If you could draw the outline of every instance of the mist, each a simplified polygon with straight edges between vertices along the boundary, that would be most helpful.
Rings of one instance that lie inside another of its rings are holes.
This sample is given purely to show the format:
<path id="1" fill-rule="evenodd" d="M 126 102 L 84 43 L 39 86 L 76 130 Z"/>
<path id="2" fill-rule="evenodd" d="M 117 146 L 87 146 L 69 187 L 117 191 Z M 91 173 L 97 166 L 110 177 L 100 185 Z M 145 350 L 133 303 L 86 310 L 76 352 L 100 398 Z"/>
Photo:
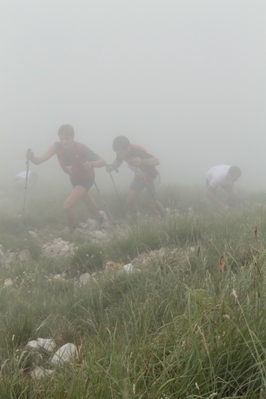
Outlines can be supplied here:
<path id="1" fill-rule="evenodd" d="M 265 22 L 266 4 L 262 1 L 230 0 L 156 1 L 67 1 L 59 0 L 34 2 L 29 0 L 15 1 L 1 3 L 0 21 L 1 105 L 0 132 L 1 180 L 12 180 L 14 175 L 25 168 L 25 150 L 31 147 L 36 156 L 41 155 L 56 140 L 59 125 L 70 124 L 74 126 L 77 141 L 85 144 L 109 163 L 113 161 L 112 141 L 118 135 L 126 135 L 132 143 L 141 145 L 161 161 L 160 170 L 163 184 L 172 183 L 204 186 L 206 170 L 215 165 L 224 164 L 238 165 L 242 170 L 241 186 L 266 190 L 266 177 L 260 175 L 265 166 L 265 85 L 266 55 L 265 50 L 266 26 Z M 68 180 L 54 158 L 46 163 L 32 168 L 45 180 L 52 180 L 57 183 Z M 117 179 L 130 178 L 130 171 L 123 165 Z M 106 172 L 97 170 L 97 181 L 107 181 Z"/>

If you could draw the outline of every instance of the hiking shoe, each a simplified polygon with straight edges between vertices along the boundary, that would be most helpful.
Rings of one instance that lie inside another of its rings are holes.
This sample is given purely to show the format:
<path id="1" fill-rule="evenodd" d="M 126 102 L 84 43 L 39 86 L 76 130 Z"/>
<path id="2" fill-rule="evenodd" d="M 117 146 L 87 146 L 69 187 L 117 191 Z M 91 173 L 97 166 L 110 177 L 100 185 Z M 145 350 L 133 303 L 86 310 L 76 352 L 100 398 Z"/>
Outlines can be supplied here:
<path id="1" fill-rule="evenodd" d="M 101 229 L 104 225 L 105 224 L 105 220 L 104 216 L 101 216 L 99 219 L 95 220 L 94 224 L 93 225 L 89 227 L 89 231 L 93 231 Z"/>

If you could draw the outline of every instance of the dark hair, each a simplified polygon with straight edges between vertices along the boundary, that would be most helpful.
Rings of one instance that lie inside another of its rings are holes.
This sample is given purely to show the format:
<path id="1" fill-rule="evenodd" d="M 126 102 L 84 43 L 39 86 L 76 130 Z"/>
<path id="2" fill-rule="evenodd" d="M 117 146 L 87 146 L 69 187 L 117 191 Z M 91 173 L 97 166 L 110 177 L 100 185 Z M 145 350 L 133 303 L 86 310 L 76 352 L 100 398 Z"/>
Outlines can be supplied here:
<path id="1" fill-rule="evenodd" d="M 59 131 L 58 129 L 58 134 L 59 136 L 65 134 L 71 136 L 73 139 L 75 134 L 74 131 L 74 130 L 72 126 L 68 124 L 60 126 Z"/>
<path id="2" fill-rule="evenodd" d="M 130 146 L 130 141 L 124 136 L 118 136 L 113 140 L 113 144 L 112 147 L 114 151 L 118 151 L 119 150 L 128 148 L 129 144 Z"/>
<path id="3" fill-rule="evenodd" d="M 235 166 L 231 166 L 229 169 L 230 175 L 237 179 L 241 176 L 241 171 L 239 167 Z"/>

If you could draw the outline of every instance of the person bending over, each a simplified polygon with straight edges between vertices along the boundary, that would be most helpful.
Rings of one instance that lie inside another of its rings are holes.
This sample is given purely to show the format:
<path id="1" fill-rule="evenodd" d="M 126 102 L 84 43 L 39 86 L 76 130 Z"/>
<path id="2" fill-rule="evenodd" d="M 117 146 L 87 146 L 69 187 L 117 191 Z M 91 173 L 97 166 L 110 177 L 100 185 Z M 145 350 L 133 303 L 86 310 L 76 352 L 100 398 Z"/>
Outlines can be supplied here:
<path id="1" fill-rule="evenodd" d="M 239 167 L 235 166 L 225 165 L 219 165 L 214 167 L 213 167 L 207 171 L 206 176 L 206 185 L 207 195 L 210 200 L 213 204 L 217 204 L 224 207 L 224 204 L 217 198 L 216 193 L 217 188 L 220 187 L 228 194 L 228 206 L 234 206 L 237 194 L 234 183 L 236 182 L 241 175 L 241 171 Z"/>
<path id="2" fill-rule="evenodd" d="M 37 183 L 39 178 L 38 174 L 34 171 L 29 171 L 27 172 L 26 170 L 16 174 L 12 182 L 12 183 L 2 194 L 3 197 L 7 197 L 20 201 L 23 197 L 27 188 L 27 192 L 32 193 L 33 190 Z M 27 179 L 27 184 L 26 182 Z"/>
<path id="3" fill-rule="evenodd" d="M 27 180 L 27 189 L 30 191 L 35 187 L 38 181 L 39 177 L 38 173 L 34 171 L 23 171 L 15 175 L 15 177 L 13 181 L 12 187 L 19 192 L 22 192 L 25 188 L 26 182 L 26 178 Z"/>
<path id="4" fill-rule="evenodd" d="M 38 165 L 46 161 L 54 155 L 56 154 L 60 165 L 66 174 L 68 174 L 73 188 L 72 191 L 65 201 L 63 207 L 66 213 L 68 221 L 68 226 L 63 230 L 66 232 L 74 232 L 76 225 L 76 218 L 74 208 L 75 205 L 78 201 L 83 200 L 86 206 L 93 216 L 96 221 L 95 227 L 99 227 L 104 223 L 104 219 L 100 212 L 95 200 L 91 196 L 89 191 L 94 182 L 95 177 L 94 168 L 99 168 L 105 166 L 106 164 L 105 160 L 81 143 L 74 141 L 74 130 L 72 126 L 67 124 L 60 127 L 58 131 L 59 141 L 52 144 L 50 148 L 45 153 L 38 157 L 34 156 L 34 153 L 30 150 L 26 151 L 26 156 L 33 164 Z"/>
<path id="5" fill-rule="evenodd" d="M 152 211 L 163 215 L 165 211 L 163 206 L 157 199 L 157 195 L 160 182 L 160 176 L 156 168 L 156 166 L 160 164 L 159 160 L 155 157 L 147 152 L 143 147 L 133 144 L 124 136 L 117 136 L 113 142 L 113 149 L 116 153 L 116 157 L 111 165 L 107 165 L 106 170 L 109 173 L 118 168 L 125 161 L 129 166 L 129 167 L 135 174 L 128 193 L 127 200 L 128 209 L 130 214 L 135 215 L 137 214 L 137 200 L 139 195 L 143 189 L 146 189 L 146 204 Z"/>

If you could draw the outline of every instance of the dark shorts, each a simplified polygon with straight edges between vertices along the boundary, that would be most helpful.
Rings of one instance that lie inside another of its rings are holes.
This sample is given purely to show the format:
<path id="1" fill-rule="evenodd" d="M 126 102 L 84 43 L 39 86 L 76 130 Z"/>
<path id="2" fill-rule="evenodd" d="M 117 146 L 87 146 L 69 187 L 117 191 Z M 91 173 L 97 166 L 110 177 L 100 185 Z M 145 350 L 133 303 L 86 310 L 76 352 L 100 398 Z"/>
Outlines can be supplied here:
<path id="1" fill-rule="evenodd" d="M 160 183 L 160 176 L 159 174 L 153 179 L 148 181 L 144 181 L 136 176 L 134 178 L 130 186 L 130 189 L 138 193 L 140 193 L 145 187 L 146 191 L 146 198 L 149 199 L 153 199 L 157 197 L 157 195 Z"/>
<path id="2" fill-rule="evenodd" d="M 92 177 L 88 179 L 77 180 L 79 179 L 74 179 L 70 178 L 71 183 L 73 187 L 77 186 L 81 186 L 87 191 L 89 191 L 92 186 L 94 182 L 94 177 Z"/>

